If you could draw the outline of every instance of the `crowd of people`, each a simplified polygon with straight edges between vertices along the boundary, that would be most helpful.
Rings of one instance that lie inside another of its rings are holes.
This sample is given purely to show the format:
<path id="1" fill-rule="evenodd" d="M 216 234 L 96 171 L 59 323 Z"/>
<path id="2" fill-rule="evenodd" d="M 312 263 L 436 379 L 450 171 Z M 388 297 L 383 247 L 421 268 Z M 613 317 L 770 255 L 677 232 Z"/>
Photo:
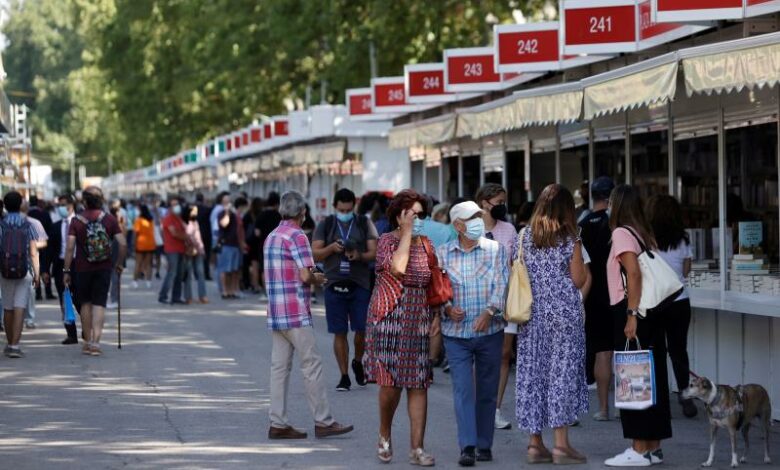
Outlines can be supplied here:
<path id="1" fill-rule="evenodd" d="M 282 221 L 264 243 L 265 277 L 268 299 L 268 325 L 273 337 L 269 439 L 297 439 L 308 435 L 288 423 L 286 405 L 293 356 L 298 353 L 317 437 L 348 433 L 353 427 L 335 422 L 329 411 L 321 358 L 315 346 L 311 310 L 314 289 L 323 288 L 326 319 L 338 368 L 337 392 L 351 390 L 350 367 L 356 385 L 377 384 L 379 420 L 377 458 L 384 463 L 393 460 L 392 428 L 395 413 L 406 390 L 410 432 L 409 463 L 433 467 L 436 458 L 425 450 L 424 442 L 428 404 L 427 391 L 433 380 L 435 364 L 451 374 L 461 467 L 492 460 L 494 430 L 512 427 L 500 411 L 513 361 L 516 365 L 515 417 L 519 427 L 529 433 L 527 463 L 584 464 L 588 458 L 573 447 L 568 432 L 588 410 L 588 388 L 595 388 L 599 404 L 594 421 L 610 421 L 609 393 L 613 351 L 622 351 L 631 339 L 652 350 L 657 402 L 645 410 L 620 410 L 623 437 L 631 441 L 627 449 L 604 462 L 608 466 L 650 466 L 663 462 L 662 441 L 672 436 L 666 359 L 669 354 L 679 390 L 688 387 L 687 335 L 691 312 L 685 290 L 668 308 L 641 319 L 638 312 L 643 280 L 638 260 L 644 249 L 657 250 L 683 282 L 690 269 L 691 251 L 676 198 L 658 195 L 643 203 L 636 188 L 602 177 L 585 186 L 579 207 L 569 189 L 555 183 L 546 187 L 535 202 L 522 205 L 513 223 L 507 220 L 507 190 L 496 183 L 482 186 L 472 200 L 462 198 L 445 205 L 409 188 L 393 196 L 373 195 L 359 199 L 345 188 L 334 194 L 332 214 L 318 223 L 311 237 L 304 228 L 310 216 L 303 195 L 293 191 L 283 194 L 278 211 Z M 510 269 L 519 259 L 527 270 L 532 300 L 530 321 L 508 324 L 506 310 Z M 445 303 L 436 301 L 442 273 L 446 273 L 453 292 Z M 697 411 L 692 401 L 680 400 L 684 415 L 694 417 Z M 550 448 L 541 437 L 544 429 L 553 429 L 553 443 Z"/>
<path id="2" fill-rule="evenodd" d="M 643 281 L 637 258 L 645 246 L 658 251 L 683 281 L 690 270 L 691 254 L 678 203 L 672 196 L 655 196 L 644 204 L 635 188 L 601 176 L 580 191 L 586 200 L 578 207 L 570 190 L 558 184 L 548 185 L 534 202 L 524 204 L 510 221 L 506 189 L 492 182 L 481 187 L 473 198 L 441 203 L 410 188 L 393 195 L 370 193 L 360 197 L 345 187 L 334 193 L 331 214 L 315 222 L 303 195 L 293 191 L 269 194 L 265 200 L 221 192 L 210 206 L 201 193 L 191 202 L 177 195 L 106 201 L 100 188 L 90 187 L 77 194 L 63 194 L 50 204 L 12 191 L 4 195 L 0 235 L 0 280 L 8 358 L 24 357 L 20 344 L 23 327 L 35 328 L 35 300 L 54 299 L 51 282 L 57 289 L 67 336 L 62 344 L 80 344 L 76 322 L 66 321 L 65 291 L 70 292 L 81 321 L 82 353 L 98 357 L 106 308 L 114 308 L 120 299 L 120 282 L 127 255 L 135 258 L 132 289 L 148 289 L 166 266 L 157 299 L 163 304 L 209 303 L 207 281 L 211 280 L 224 301 L 253 295 L 267 303 L 267 320 L 272 339 L 269 439 L 304 439 L 308 434 L 291 426 L 287 414 L 289 380 L 294 355 L 298 354 L 317 438 L 349 433 L 354 427 L 337 422 L 330 412 L 322 366 L 314 335 L 311 306 L 320 290 L 338 371 L 337 392 L 349 392 L 353 385 L 377 384 L 379 420 L 377 456 L 383 463 L 393 460 L 393 419 L 405 390 L 410 424 L 410 463 L 426 467 L 436 464 L 424 445 L 429 389 L 436 365 L 451 374 L 461 467 L 492 460 L 494 431 L 512 427 L 500 411 L 515 362 L 515 417 L 519 427 L 529 433 L 527 463 L 581 464 L 588 459 L 571 444 L 568 431 L 588 410 L 588 387 L 595 388 L 599 406 L 592 419 L 610 421 L 609 395 L 613 351 L 624 349 L 627 340 L 636 339 L 653 353 L 657 403 L 644 411 L 621 411 L 622 432 L 632 445 L 604 463 L 610 466 L 647 466 L 663 462 L 661 442 L 672 435 L 666 358 L 669 354 L 679 390 L 688 387 L 687 335 L 691 314 L 686 291 L 663 312 L 640 319 L 637 314 Z M 527 270 L 532 298 L 531 319 L 523 324 L 506 323 L 507 293 L 513 264 L 520 260 Z M 446 274 L 452 294 L 445 302 L 433 302 L 432 287 Z M 685 416 L 695 416 L 696 408 L 691 401 L 681 401 Z M 542 439 L 542 431 L 552 428 L 554 442 L 550 448 Z"/>

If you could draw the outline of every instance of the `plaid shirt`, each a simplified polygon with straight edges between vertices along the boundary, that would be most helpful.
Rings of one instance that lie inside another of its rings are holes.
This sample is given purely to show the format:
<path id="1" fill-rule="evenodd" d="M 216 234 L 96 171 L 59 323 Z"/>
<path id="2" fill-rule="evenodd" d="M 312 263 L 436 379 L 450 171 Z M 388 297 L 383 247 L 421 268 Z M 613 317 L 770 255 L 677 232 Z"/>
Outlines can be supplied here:
<path id="1" fill-rule="evenodd" d="M 506 324 L 500 312 L 504 311 L 509 274 L 509 264 L 505 250 L 499 242 L 482 237 L 475 248 L 468 253 L 461 248 L 459 240 L 452 241 L 440 247 L 437 251 L 439 262 L 447 271 L 453 286 L 453 306 L 462 308 L 465 312 L 465 319 L 460 322 L 454 322 L 445 316 L 442 321 L 442 332 L 445 336 L 465 339 L 491 335 L 503 330 Z M 500 313 L 493 318 L 486 332 L 477 333 L 473 331 L 474 322 L 487 307 L 492 307 Z"/>
<path id="2" fill-rule="evenodd" d="M 268 235 L 264 245 L 264 267 L 266 287 L 268 298 L 268 329 L 273 330 L 282 330 L 312 326 L 312 319 L 310 307 L 311 288 L 300 280 L 299 272 L 300 268 L 308 268 L 315 267 L 310 245 L 307 237 L 301 229 L 291 221 L 282 221 L 278 227 Z"/>

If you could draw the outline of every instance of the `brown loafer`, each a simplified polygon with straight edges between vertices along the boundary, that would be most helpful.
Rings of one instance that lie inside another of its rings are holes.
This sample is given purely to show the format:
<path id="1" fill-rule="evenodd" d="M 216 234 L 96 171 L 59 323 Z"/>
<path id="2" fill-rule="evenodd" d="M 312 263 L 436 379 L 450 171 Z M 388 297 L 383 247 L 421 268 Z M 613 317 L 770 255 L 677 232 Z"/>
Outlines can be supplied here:
<path id="1" fill-rule="evenodd" d="M 334 422 L 328 426 L 319 425 L 315 425 L 315 434 L 316 438 L 325 438 L 340 435 L 342 435 L 350 432 L 354 429 L 352 425 L 344 425 Z"/>
<path id="2" fill-rule="evenodd" d="M 282 428 L 271 426 L 268 432 L 268 439 L 307 439 L 307 433 L 296 429 L 291 426 L 286 427 Z"/>

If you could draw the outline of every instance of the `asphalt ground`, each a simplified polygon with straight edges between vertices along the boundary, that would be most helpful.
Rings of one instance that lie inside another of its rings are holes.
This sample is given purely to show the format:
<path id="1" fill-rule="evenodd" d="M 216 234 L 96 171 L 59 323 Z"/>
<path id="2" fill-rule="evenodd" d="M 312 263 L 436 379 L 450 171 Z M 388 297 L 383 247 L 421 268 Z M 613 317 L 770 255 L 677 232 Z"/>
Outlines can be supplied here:
<path id="1" fill-rule="evenodd" d="M 339 378 L 321 303 L 314 308 L 316 337 L 323 358 L 329 398 L 335 419 L 355 425 L 355 432 L 345 436 L 323 440 L 313 439 L 313 422 L 306 403 L 297 357 L 292 376 L 289 417 L 296 426 L 309 430 L 310 439 L 301 441 L 271 441 L 267 440 L 271 341 L 265 319 L 265 307 L 256 295 L 235 301 L 219 300 L 213 283 L 209 283 L 211 305 L 159 305 L 155 288 L 132 290 L 126 273 L 122 293 L 122 350 L 117 350 L 117 311 L 109 311 L 104 338 L 104 357 L 82 357 L 80 347 L 59 345 L 64 336 L 57 301 L 46 301 L 38 305 L 38 328 L 24 331 L 22 346 L 28 357 L 21 359 L 0 358 L 0 469 L 242 469 L 249 468 L 344 469 L 407 468 L 408 432 L 404 398 L 397 413 L 393 436 L 395 459 L 389 466 L 379 463 L 375 456 L 378 429 L 377 390 L 374 385 L 345 392 L 334 391 Z M 430 390 L 426 449 L 437 457 L 437 468 L 457 468 L 458 452 L 450 377 L 436 368 L 435 381 Z M 665 442 L 666 468 L 694 469 L 707 458 L 708 448 L 708 426 L 702 412 L 697 419 L 685 419 L 674 404 L 674 438 Z M 618 420 L 595 422 L 585 414 L 579 427 L 571 429 L 572 444 L 590 459 L 582 468 L 603 468 L 603 460 L 626 448 Z M 527 435 L 514 429 L 496 431 L 492 463 L 478 463 L 478 467 L 504 469 L 525 467 Z M 773 466 L 761 464 L 762 435 L 755 427 L 752 433 L 752 460 L 744 468 L 780 468 L 780 427 L 776 422 L 772 432 Z M 728 468 L 730 461 L 727 433 L 720 432 L 714 468 Z M 505 416 L 514 416 L 514 394 L 510 383 L 503 409 Z"/>

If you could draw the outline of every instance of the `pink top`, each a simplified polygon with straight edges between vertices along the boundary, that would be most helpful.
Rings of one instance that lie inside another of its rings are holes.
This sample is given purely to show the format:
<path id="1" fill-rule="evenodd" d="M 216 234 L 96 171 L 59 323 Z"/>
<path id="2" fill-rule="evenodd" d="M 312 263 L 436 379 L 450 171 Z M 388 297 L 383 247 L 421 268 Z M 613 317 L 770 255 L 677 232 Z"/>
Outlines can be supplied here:
<path id="1" fill-rule="evenodd" d="M 498 220 L 493 230 L 486 230 L 486 237 L 494 240 L 500 243 L 504 247 L 510 266 L 514 258 L 516 249 L 518 233 L 513 225 L 507 222 Z"/>
<path id="2" fill-rule="evenodd" d="M 189 221 L 186 227 L 186 233 L 189 239 L 190 244 L 196 248 L 199 256 L 205 254 L 204 246 L 201 235 L 199 225 L 197 221 Z"/>
<path id="3" fill-rule="evenodd" d="M 608 288 L 610 299 L 610 304 L 615 305 L 621 302 L 626 297 L 623 279 L 621 275 L 621 268 L 618 257 L 622 254 L 628 252 L 632 252 L 638 255 L 642 252 L 641 248 L 635 237 L 626 228 L 617 228 L 612 233 L 612 243 L 606 266 L 607 270 L 607 276 Z"/>

